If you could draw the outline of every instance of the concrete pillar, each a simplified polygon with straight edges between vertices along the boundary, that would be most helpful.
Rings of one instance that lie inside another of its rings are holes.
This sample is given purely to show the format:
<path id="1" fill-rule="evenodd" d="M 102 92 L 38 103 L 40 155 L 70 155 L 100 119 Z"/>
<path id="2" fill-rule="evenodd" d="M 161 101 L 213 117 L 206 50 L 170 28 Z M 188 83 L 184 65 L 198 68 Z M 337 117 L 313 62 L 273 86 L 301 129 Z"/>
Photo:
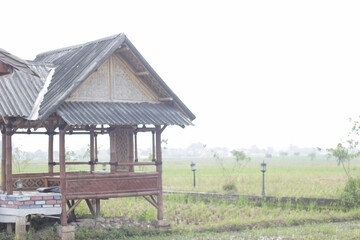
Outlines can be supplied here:
<path id="1" fill-rule="evenodd" d="M 16 239 L 21 240 L 26 240 L 26 217 L 24 216 L 20 216 L 16 218 L 15 229 Z"/>
<path id="2" fill-rule="evenodd" d="M 67 225 L 69 226 L 58 226 L 57 228 L 57 232 L 61 240 L 75 240 L 75 227 L 73 226 Z"/>

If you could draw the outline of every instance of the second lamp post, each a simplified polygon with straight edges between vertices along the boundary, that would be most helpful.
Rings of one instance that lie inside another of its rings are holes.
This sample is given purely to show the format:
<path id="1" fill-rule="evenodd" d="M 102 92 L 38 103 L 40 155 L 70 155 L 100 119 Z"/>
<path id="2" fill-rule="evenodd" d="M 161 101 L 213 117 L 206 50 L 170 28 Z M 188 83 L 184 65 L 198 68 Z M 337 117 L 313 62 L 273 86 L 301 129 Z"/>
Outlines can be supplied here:
<path id="1" fill-rule="evenodd" d="M 193 187 L 197 186 L 196 185 L 195 177 L 195 173 L 196 169 L 195 164 L 193 161 L 190 166 L 191 166 L 191 170 L 193 171 Z"/>
<path id="2" fill-rule="evenodd" d="M 263 160 L 263 163 L 261 163 L 261 172 L 263 173 L 263 177 L 262 192 L 262 197 L 265 197 L 265 187 L 264 174 L 266 171 L 266 164 Z"/>

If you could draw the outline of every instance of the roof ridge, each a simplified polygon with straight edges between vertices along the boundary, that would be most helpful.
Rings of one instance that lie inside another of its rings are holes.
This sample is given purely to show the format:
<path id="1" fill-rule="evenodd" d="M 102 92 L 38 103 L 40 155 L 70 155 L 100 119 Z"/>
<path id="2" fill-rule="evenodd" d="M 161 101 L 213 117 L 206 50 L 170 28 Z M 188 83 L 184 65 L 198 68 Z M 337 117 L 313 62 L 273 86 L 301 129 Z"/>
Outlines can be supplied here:
<path id="1" fill-rule="evenodd" d="M 124 35 L 124 33 L 119 33 L 121 34 L 118 34 L 102 38 L 88 42 L 80 44 L 78 44 L 66 47 L 53 50 L 40 53 L 36 55 L 36 58 L 45 56 L 61 52 L 66 51 L 72 50 L 77 48 L 91 44 L 98 42 L 101 42 L 113 39 L 120 36 L 120 35 Z"/>

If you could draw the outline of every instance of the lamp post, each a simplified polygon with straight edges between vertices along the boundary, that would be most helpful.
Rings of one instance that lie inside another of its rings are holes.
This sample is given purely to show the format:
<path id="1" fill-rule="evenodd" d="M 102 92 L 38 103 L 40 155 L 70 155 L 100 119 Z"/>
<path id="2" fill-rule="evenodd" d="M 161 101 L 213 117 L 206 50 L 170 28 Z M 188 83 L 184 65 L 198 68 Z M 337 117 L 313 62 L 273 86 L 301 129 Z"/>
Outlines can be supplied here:
<path id="1" fill-rule="evenodd" d="M 195 173 L 196 169 L 195 164 L 193 161 L 190 166 L 191 166 L 191 170 L 193 171 L 193 187 L 197 186 L 196 185 L 195 177 Z"/>
<path id="2" fill-rule="evenodd" d="M 23 185 L 23 181 L 20 179 L 19 178 L 16 182 L 17 189 L 19 190 L 19 195 L 24 195 L 22 193 Z"/>
<path id="3" fill-rule="evenodd" d="M 263 177 L 262 192 L 262 197 L 265 197 L 265 187 L 264 174 L 266 171 L 266 164 L 263 160 L 263 163 L 261 163 L 261 172 L 263 173 Z"/>

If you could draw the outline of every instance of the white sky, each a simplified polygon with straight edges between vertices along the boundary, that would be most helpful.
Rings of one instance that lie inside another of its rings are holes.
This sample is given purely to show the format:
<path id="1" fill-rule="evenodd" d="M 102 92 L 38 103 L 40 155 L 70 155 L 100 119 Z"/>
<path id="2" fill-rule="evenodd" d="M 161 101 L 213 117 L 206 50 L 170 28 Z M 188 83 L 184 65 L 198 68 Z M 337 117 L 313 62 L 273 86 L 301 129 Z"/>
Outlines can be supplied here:
<path id="1" fill-rule="evenodd" d="M 1 1 L 1 21 L 0 47 L 22 58 L 33 59 L 37 53 L 81 43 L 124 32 L 154 69 L 198 118 L 193 123 L 197 126 L 188 128 L 170 127 L 164 132 L 164 137 L 169 139 L 169 147 L 185 146 L 194 142 L 201 142 L 210 146 L 220 146 L 232 148 L 248 147 L 255 144 L 261 147 L 273 146 L 277 148 L 286 148 L 290 143 L 302 147 L 330 147 L 346 137 L 349 127 L 348 118 L 360 115 L 359 101 L 360 57 L 360 1 L 288 1 L 106 1 L 14 1 Z"/>

